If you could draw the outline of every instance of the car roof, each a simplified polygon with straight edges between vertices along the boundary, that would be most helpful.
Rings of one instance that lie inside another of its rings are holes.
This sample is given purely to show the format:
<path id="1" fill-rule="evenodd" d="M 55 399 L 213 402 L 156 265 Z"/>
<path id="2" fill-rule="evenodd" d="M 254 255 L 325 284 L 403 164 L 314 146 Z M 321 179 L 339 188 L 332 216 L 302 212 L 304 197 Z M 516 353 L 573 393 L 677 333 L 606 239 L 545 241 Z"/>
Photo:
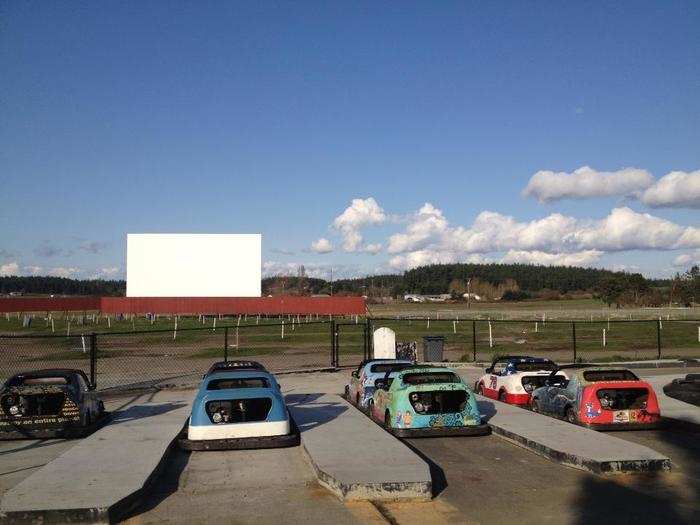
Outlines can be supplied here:
<path id="1" fill-rule="evenodd" d="M 391 372 L 387 372 L 387 374 L 391 373 L 402 374 L 410 373 L 427 372 L 451 372 L 457 374 L 452 369 L 445 367 L 432 366 L 420 365 L 413 365 L 397 371 Z"/>
<path id="2" fill-rule="evenodd" d="M 378 359 L 368 359 L 364 360 L 359 364 L 358 368 L 361 368 L 371 364 L 390 363 L 394 362 L 401 363 L 405 362 L 408 363 L 412 363 L 412 361 L 403 359 L 380 358 Z"/>
<path id="3" fill-rule="evenodd" d="M 213 363 L 209 368 L 206 374 L 207 375 L 214 373 L 219 373 L 223 371 L 236 370 L 249 370 L 266 371 L 266 368 L 258 362 L 250 360 L 231 360 L 229 361 L 221 361 Z"/>
<path id="4" fill-rule="evenodd" d="M 275 379 L 273 375 L 269 372 L 264 370 L 226 370 L 224 371 L 218 371 L 214 374 L 206 375 L 205 381 L 224 379 L 251 378 L 262 377 L 269 379 Z"/>
<path id="5" fill-rule="evenodd" d="M 23 372 L 14 375 L 9 379 L 20 378 L 36 378 L 59 377 L 68 377 L 76 374 L 87 378 L 87 376 L 84 371 L 77 369 L 58 368 L 54 369 L 42 369 Z"/>
<path id="6" fill-rule="evenodd" d="M 546 358 L 529 356 L 525 355 L 510 355 L 508 356 L 503 356 L 495 358 L 492 363 L 493 364 L 500 362 L 523 362 L 546 363 L 553 363 L 552 359 Z"/>

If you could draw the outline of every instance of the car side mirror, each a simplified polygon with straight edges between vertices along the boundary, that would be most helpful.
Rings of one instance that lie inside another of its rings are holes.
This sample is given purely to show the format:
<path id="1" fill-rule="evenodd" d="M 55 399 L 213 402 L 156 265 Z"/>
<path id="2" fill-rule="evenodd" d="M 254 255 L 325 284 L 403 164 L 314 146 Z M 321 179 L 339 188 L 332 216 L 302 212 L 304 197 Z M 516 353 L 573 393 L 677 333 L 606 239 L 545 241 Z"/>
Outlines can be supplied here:
<path id="1" fill-rule="evenodd" d="M 375 388 L 379 389 L 386 390 L 387 384 L 385 380 L 383 379 L 379 379 L 375 380 Z"/>
<path id="2" fill-rule="evenodd" d="M 493 367 L 487 367 L 485 370 L 486 373 L 491 374 L 493 371 Z"/>

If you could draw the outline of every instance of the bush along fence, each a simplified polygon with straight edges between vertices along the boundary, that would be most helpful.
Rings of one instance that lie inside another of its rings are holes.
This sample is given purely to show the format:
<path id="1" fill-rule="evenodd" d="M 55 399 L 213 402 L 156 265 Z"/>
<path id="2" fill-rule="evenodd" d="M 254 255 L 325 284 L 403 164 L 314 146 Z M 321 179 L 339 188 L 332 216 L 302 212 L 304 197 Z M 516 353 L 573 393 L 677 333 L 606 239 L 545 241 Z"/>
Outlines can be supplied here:
<path id="1" fill-rule="evenodd" d="M 700 320 L 578 321 L 544 320 L 536 321 L 367 318 L 353 316 L 320 321 L 301 317 L 267 320 L 255 319 L 256 323 L 217 324 L 210 317 L 205 325 L 171 319 L 173 326 L 167 329 L 132 319 L 132 330 L 76 333 L 85 324 L 75 326 L 72 333 L 47 333 L 0 335 L 0 380 L 19 372 L 42 368 L 77 368 L 85 371 L 99 390 L 138 388 L 165 384 L 188 385 L 196 382 L 211 363 L 222 360 L 249 359 L 258 361 L 274 372 L 280 372 L 356 366 L 360 361 L 373 356 L 372 335 L 375 329 L 386 326 L 395 332 L 397 345 L 410 346 L 416 342 L 418 360 L 423 360 L 423 338 L 438 336 L 443 348 L 439 361 L 486 361 L 503 354 L 545 356 L 559 362 L 638 360 L 669 358 L 700 358 Z M 136 328 L 154 326 L 149 330 Z"/>

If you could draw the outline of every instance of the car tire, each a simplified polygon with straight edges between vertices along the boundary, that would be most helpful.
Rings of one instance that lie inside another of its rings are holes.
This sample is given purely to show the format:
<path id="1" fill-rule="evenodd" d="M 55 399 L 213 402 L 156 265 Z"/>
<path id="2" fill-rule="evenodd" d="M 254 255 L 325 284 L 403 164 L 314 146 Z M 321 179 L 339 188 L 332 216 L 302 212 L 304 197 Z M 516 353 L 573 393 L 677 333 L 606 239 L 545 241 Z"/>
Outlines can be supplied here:
<path id="1" fill-rule="evenodd" d="M 483 396 L 484 394 L 484 389 L 483 384 L 480 383 L 478 386 L 477 391 L 477 393 Z"/>
<path id="2" fill-rule="evenodd" d="M 370 418 L 373 418 L 373 400 L 371 399 L 369 400 L 368 400 L 365 410 L 367 414 Z"/>
<path id="3" fill-rule="evenodd" d="M 384 421 L 384 426 L 387 430 L 391 428 L 391 418 L 390 413 L 388 410 L 385 412 Z"/>
<path id="4" fill-rule="evenodd" d="M 358 392 L 356 395 L 355 401 L 355 405 L 359 408 L 361 408 L 360 395 Z"/>
<path id="5" fill-rule="evenodd" d="M 568 422 L 573 424 L 577 424 L 577 419 L 575 411 L 574 411 L 573 407 L 570 406 L 566 408 L 565 414 L 565 418 Z"/>
<path id="6" fill-rule="evenodd" d="M 348 386 L 345 386 L 345 398 L 348 400 L 350 400 L 350 391 Z"/>
<path id="7" fill-rule="evenodd" d="M 533 399 L 531 402 L 531 408 L 532 412 L 539 413 L 540 413 L 539 399 Z"/>
<path id="8" fill-rule="evenodd" d="M 503 390 L 502 389 L 499 393 L 498 398 L 499 401 L 506 403 L 506 392 Z"/>

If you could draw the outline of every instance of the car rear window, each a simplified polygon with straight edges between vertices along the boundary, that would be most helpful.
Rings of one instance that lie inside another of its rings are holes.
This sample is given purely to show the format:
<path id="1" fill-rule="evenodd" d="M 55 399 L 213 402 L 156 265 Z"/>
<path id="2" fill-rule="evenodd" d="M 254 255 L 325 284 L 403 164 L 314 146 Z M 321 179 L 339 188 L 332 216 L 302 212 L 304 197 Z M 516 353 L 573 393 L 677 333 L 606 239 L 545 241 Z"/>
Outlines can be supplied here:
<path id="1" fill-rule="evenodd" d="M 635 374 L 628 370 L 599 370 L 597 371 L 585 371 L 583 374 L 584 379 L 589 382 L 616 381 L 634 381 L 639 379 Z"/>
<path id="2" fill-rule="evenodd" d="M 412 365 L 405 363 L 380 363 L 378 364 L 371 365 L 370 370 L 371 373 L 385 373 L 391 371 L 395 371 Z"/>
<path id="3" fill-rule="evenodd" d="M 22 385 L 65 385 L 69 383 L 65 377 L 43 377 L 41 378 L 26 378 L 19 383 Z"/>
<path id="4" fill-rule="evenodd" d="M 259 377 L 250 377 L 248 378 L 228 378 L 214 379 L 210 381 L 207 386 L 207 390 L 221 390 L 232 389 L 255 388 L 269 388 L 269 383 L 267 378 Z"/>
<path id="5" fill-rule="evenodd" d="M 461 379 L 455 374 L 451 372 L 427 372 L 423 373 L 408 373 L 403 375 L 403 383 L 411 385 L 445 383 L 460 383 Z"/>
<path id="6" fill-rule="evenodd" d="M 522 362 L 514 364 L 516 371 L 521 372 L 540 371 L 538 370 L 552 371 L 556 369 L 556 364 L 549 362 Z"/>

